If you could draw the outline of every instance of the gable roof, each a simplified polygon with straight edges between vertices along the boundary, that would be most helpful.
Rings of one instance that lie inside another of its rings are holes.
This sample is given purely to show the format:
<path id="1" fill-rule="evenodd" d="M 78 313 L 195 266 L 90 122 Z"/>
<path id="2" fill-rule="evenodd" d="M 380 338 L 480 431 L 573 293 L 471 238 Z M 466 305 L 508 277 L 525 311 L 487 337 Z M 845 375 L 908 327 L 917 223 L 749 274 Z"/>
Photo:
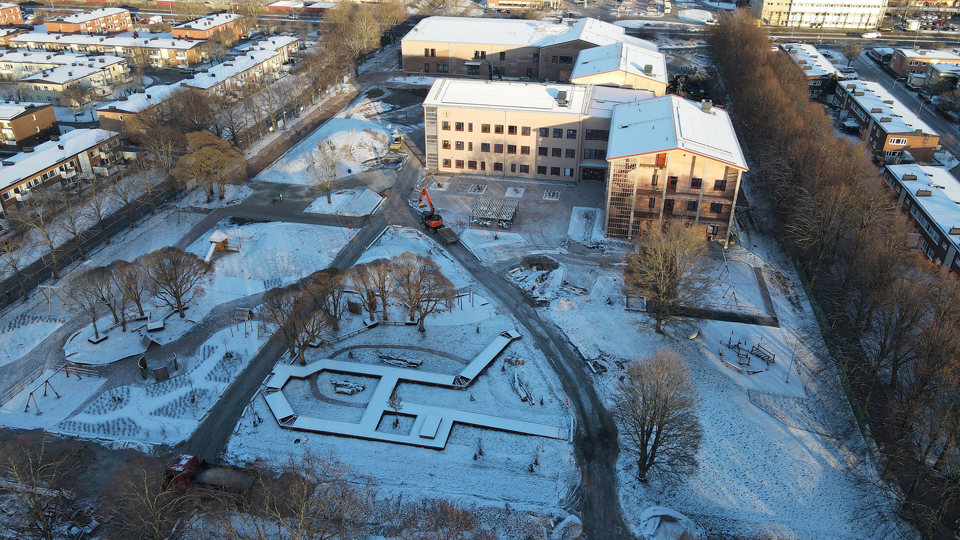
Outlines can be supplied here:
<path id="1" fill-rule="evenodd" d="M 572 83 L 576 78 L 618 71 L 622 71 L 634 75 L 666 84 L 668 82 L 666 65 L 664 55 L 660 52 L 628 43 L 618 43 L 592 48 L 580 52 L 570 77 Z M 647 65 L 651 66 L 651 72 L 646 74 L 645 69 Z"/>
<path id="2" fill-rule="evenodd" d="M 631 156 L 649 154 L 677 149 L 686 151 L 725 163 L 733 167 L 746 171 L 748 168 L 730 119 L 726 111 L 712 106 L 709 112 L 704 112 L 701 104 L 675 96 L 664 96 L 657 98 L 618 105 L 613 109 L 607 153 L 607 160 Z"/>
<path id="3" fill-rule="evenodd" d="M 58 136 L 60 141 L 48 141 L 35 147 L 32 153 L 22 152 L 4 160 L 14 164 L 0 167 L 3 178 L 0 182 L 0 192 L 16 184 L 62 162 L 111 138 L 116 137 L 117 133 L 100 129 L 77 129 Z"/>
<path id="4" fill-rule="evenodd" d="M 119 112 L 134 113 L 138 113 L 164 102 L 179 90 L 187 91 L 178 83 L 166 85 L 156 85 L 149 87 L 142 93 L 137 92 L 129 95 L 123 99 L 110 102 L 96 108 L 97 111 L 108 111 L 113 110 Z"/>

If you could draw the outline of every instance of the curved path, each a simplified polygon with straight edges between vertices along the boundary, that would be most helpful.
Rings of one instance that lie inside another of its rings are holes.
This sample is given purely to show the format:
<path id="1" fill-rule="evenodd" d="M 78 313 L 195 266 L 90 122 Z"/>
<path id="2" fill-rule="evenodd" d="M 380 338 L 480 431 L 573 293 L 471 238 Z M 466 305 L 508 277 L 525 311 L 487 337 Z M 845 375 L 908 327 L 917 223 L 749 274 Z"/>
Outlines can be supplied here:
<path id="1" fill-rule="evenodd" d="M 361 349 L 391 349 L 412 350 L 429 353 L 449 359 L 465 365 L 470 363 L 471 360 L 466 359 L 453 354 L 425 347 L 410 345 L 404 345 L 384 344 L 366 344 L 354 345 L 335 350 L 328 354 L 328 358 L 334 358 L 339 355 L 352 350 Z"/>

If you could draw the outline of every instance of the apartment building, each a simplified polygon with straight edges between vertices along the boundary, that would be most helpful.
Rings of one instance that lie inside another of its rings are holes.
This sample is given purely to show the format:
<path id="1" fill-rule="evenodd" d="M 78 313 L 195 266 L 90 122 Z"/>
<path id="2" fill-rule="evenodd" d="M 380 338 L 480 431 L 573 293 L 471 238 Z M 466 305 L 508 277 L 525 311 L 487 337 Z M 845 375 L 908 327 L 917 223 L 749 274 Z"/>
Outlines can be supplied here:
<path id="1" fill-rule="evenodd" d="M 812 45 L 796 43 L 786 43 L 780 45 L 780 50 L 789 56 L 794 63 L 800 68 L 808 82 L 808 91 L 811 99 L 816 99 L 820 97 L 825 83 L 833 76 L 839 76 L 839 72 L 828 59 L 827 59 Z"/>
<path id="2" fill-rule="evenodd" d="M 255 50 L 233 58 L 187 77 L 181 84 L 185 86 L 199 89 L 210 95 L 222 96 L 234 92 L 239 92 L 246 88 L 254 87 L 262 83 L 272 75 L 274 81 L 283 65 L 283 56 L 279 51 L 269 50 Z"/>
<path id="3" fill-rule="evenodd" d="M 0 26 L 19 25 L 24 23 L 20 6 L 18 4 L 6 3 L 0 3 Z"/>
<path id="4" fill-rule="evenodd" d="M 478 78 L 500 77 L 510 79 L 558 81 L 565 82 L 570 78 L 578 54 L 583 50 L 622 42 L 656 51 L 658 47 L 653 43 L 626 35 L 624 28 L 591 18 L 565 19 L 559 23 L 529 20 L 456 17 L 427 17 L 419 22 L 401 41 L 402 68 L 405 73 L 413 75 L 443 75 Z"/>
<path id="5" fill-rule="evenodd" d="M 94 57 L 75 53 L 56 53 L 37 51 L 15 50 L 0 54 L 0 78 L 11 80 L 17 80 L 60 67 L 94 64 L 109 71 L 112 78 L 122 80 L 128 74 L 129 70 L 125 59 L 117 56 L 98 56 Z"/>
<path id="6" fill-rule="evenodd" d="M 179 83 L 167 85 L 155 85 L 127 96 L 121 97 L 117 100 L 105 104 L 97 108 L 97 112 L 100 128 L 119 133 L 123 136 L 143 133 L 142 126 L 146 117 L 156 114 L 163 115 L 163 107 L 167 100 L 179 93 L 188 90 Z"/>
<path id="7" fill-rule="evenodd" d="M 50 104 L 27 102 L 0 102 L 0 145 L 5 149 L 32 147 L 47 140 L 51 137 L 59 134 L 59 129 L 53 108 Z"/>
<path id="8" fill-rule="evenodd" d="M 574 84 L 588 84 L 650 90 L 656 96 L 664 95 L 669 82 L 664 55 L 658 51 L 626 43 L 617 43 L 585 50 L 579 53 L 569 80 Z"/>
<path id="9" fill-rule="evenodd" d="M 897 76 L 901 76 L 909 74 L 926 74 L 930 65 L 944 63 L 960 63 L 960 55 L 951 51 L 941 50 L 918 50 L 906 48 L 895 48 L 890 60 L 890 66 Z"/>
<path id="10" fill-rule="evenodd" d="M 477 81 L 461 79 L 437 79 L 424 101 L 426 169 L 442 172 L 560 180 L 572 182 L 579 180 L 605 180 L 607 165 L 607 150 L 612 109 L 616 104 L 653 98 L 652 91 L 600 86 L 581 86 L 523 82 Z"/>
<path id="11" fill-rule="evenodd" d="M 749 4 L 754 15 L 765 25 L 776 27 L 826 28 L 860 30 L 875 30 L 881 22 L 887 6 L 887 0 L 751 0 Z"/>
<path id="12" fill-rule="evenodd" d="M 75 34 L 50 34 L 33 32 L 16 35 L 9 40 L 10 45 L 18 49 L 114 55 L 124 57 L 133 62 L 159 68 L 168 67 L 187 67 L 195 65 L 208 59 L 203 50 L 203 41 L 179 39 L 170 39 L 169 34 L 138 32 L 135 38 L 132 33 L 113 36 L 102 36 Z"/>
<path id="13" fill-rule="evenodd" d="M 132 29 L 133 25 L 130 13 L 127 9 L 108 7 L 106 8 L 99 8 L 91 11 L 62 17 L 45 23 L 46 30 L 51 33 L 80 34 L 101 34 L 122 32 Z"/>
<path id="14" fill-rule="evenodd" d="M 118 134 L 100 129 L 76 129 L 34 147 L 32 152 L 22 152 L 0 162 L 0 219 L 4 218 L 4 212 L 17 204 L 23 198 L 29 196 L 32 190 L 46 188 L 56 184 L 66 184 L 76 182 L 82 178 L 107 177 L 117 173 L 122 156 Z"/>
<path id="15" fill-rule="evenodd" d="M 241 23 L 243 18 L 240 14 L 220 13 L 210 15 L 174 26 L 172 30 L 172 38 L 177 39 L 196 39 L 205 40 L 213 38 L 215 35 L 222 34 L 226 41 L 231 42 L 240 38 L 243 34 Z"/>
<path id="16" fill-rule="evenodd" d="M 125 61 L 108 65 L 100 62 L 103 58 L 90 57 L 85 60 L 44 70 L 16 81 L 21 98 L 28 100 L 48 102 L 56 105 L 71 106 L 77 104 L 77 96 L 70 94 L 72 90 L 80 89 L 91 92 L 93 96 L 104 96 L 110 93 L 115 85 L 123 84 L 129 81 L 129 69 Z"/>
<path id="17" fill-rule="evenodd" d="M 947 81 L 956 87 L 960 81 L 960 63 L 940 63 L 938 64 L 930 64 L 927 71 L 926 82 L 930 85 L 934 85 Z"/>
<path id="18" fill-rule="evenodd" d="M 952 272 L 960 274 L 960 189 L 960 183 L 947 169 L 913 164 L 892 165 L 885 168 L 884 180 L 895 191 L 900 209 L 909 216 L 919 235 L 917 247 L 936 263 L 947 268 Z"/>
<path id="19" fill-rule="evenodd" d="M 297 56 L 303 48 L 303 44 L 301 39 L 293 36 L 285 35 L 277 35 L 251 43 L 236 47 L 236 50 L 241 53 L 258 50 L 270 50 L 280 52 L 282 63 L 287 63 Z"/>
<path id="20" fill-rule="evenodd" d="M 855 80 L 843 82 L 837 85 L 835 100 L 840 109 L 838 117 L 845 129 L 858 133 L 866 142 L 874 154 L 882 156 L 887 163 L 912 161 L 927 162 L 932 160 L 939 143 L 940 136 L 907 107 L 900 102 L 877 82 Z"/>
<path id="21" fill-rule="evenodd" d="M 613 110 L 606 158 L 609 164 L 607 182 L 604 232 L 608 237 L 633 238 L 642 233 L 645 223 L 672 218 L 689 221 L 710 240 L 722 240 L 725 246 L 729 244 L 742 173 L 748 168 L 727 111 L 712 106 L 710 102 L 698 103 L 675 96 L 664 96 L 658 98 L 617 105 Z"/>
<path id="22" fill-rule="evenodd" d="M 538 10 L 547 7 L 553 7 L 560 3 L 556 0 L 486 0 L 486 5 L 487 9 L 502 10 Z"/>

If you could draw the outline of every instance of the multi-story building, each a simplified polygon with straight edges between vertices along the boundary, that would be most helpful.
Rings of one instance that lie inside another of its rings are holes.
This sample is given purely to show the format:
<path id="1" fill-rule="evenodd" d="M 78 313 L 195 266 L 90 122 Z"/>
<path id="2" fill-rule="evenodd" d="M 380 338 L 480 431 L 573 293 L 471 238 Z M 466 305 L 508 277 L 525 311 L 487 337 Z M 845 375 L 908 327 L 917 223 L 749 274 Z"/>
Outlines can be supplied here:
<path id="1" fill-rule="evenodd" d="M 839 118 L 845 129 L 855 131 L 865 140 L 874 154 L 881 155 L 888 162 L 908 162 L 912 160 L 927 162 L 932 160 L 939 143 L 940 136 L 907 107 L 900 102 L 877 82 L 853 80 L 843 82 L 837 85 L 835 100 L 840 109 Z"/>
<path id="2" fill-rule="evenodd" d="M 285 35 L 276 35 L 251 43 L 242 45 L 235 48 L 238 52 L 243 53 L 256 50 L 271 50 L 279 52 L 282 57 L 282 62 L 287 63 L 297 56 L 299 52 L 303 49 L 303 44 L 301 39 L 293 36 Z"/>
<path id="3" fill-rule="evenodd" d="M 603 180 L 606 172 L 608 139 L 612 107 L 617 104 L 654 98 L 651 91 L 599 86 L 560 85 L 540 83 L 475 81 L 460 79 L 437 79 L 423 103 L 425 119 L 425 168 L 442 172 L 563 180 Z"/>
<path id="4" fill-rule="evenodd" d="M 248 88 L 261 84 L 267 76 L 278 73 L 283 65 L 283 56 L 279 51 L 258 49 L 233 58 L 225 62 L 200 71 L 181 82 L 185 86 L 199 89 L 210 95 L 216 95 L 220 96 L 233 92 L 240 92 L 244 87 Z"/>
<path id="5" fill-rule="evenodd" d="M 888 185 L 896 192 L 899 205 L 902 211 L 909 216 L 920 236 L 917 247 L 932 260 L 954 272 L 960 274 L 960 189 L 960 183 L 947 169 L 913 164 L 892 165 L 885 168 L 884 178 Z"/>
<path id="6" fill-rule="evenodd" d="M 626 43 L 616 43 L 609 45 L 587 49 L 579 53 L 569 81 L 574 84 L 589 84 L 651 90 L 656 96 L 663 96 L 669 83 L 664 55 L 658 51 Z"/>
<path id="7" fill-rule="evenodd" d="M 148 116 L 153 115 L 164 116 L 164 104 L 178 93 L 187 90 L 179 83 L 168 85 L 154 85 L 141 92 L 136 92 L 130 95 L 121 97 L 117 100 L 105 104 L 97 108 L 99 124 L 102 129 L 120 133 L 123 136 L 141 134 L 143 130 L 142 126 L 150 123 L 143 120 Z"/>
<path id="8" fill-rule="evenodd" d="M 699 104 L 673 95 L 618 105 L 613 108 L 606 159 L 608 163 L 605 234 L 612 237 L 633 238 L 641 233 L 646 223 L 671 218 L 686 220 L 700 228 L 706 238 L 729 243 L 741 176 L 748 168 L 728 114 L 706 102 Z"/>
<path id="9" fill-rule="evenodd" d="M 656 44 L 626 35 L 622 27 L 590 18 L 566 19 L 561 23 L 527 20 L 455 17 L 427 17 L 419 22 L 401 41 L 402 67 L 405 73 L 413 75 L 431 74 L 479 78 L 501 77 L 509 79 L 567 81 L 572 73 L 579 51 L 621 42 L 657 50 Z"/>
<path id="10" fill-rule="evenodd" d="M 19 25 L 24 23 L 20 6 L 18 4 L 6 3 L 0 3 L 0 26 Z"/>
<path id="11" fill-rule="evenodd" d="M 34 189 L 42 189 L 58 183 L 73 183 L 82 178 L 107 177 L 118 173 L 121 156 L 119 136 L 115 133 L 99 129 L 76 129 L 34 147 L 32 152 L 23 152 L 0 161 L 0 220 L 4 217 L 4 212 L 14 206 Z"/>
<path id="12" fill-rule="evenodd" d="M 941 83 L 947 83 L 947 85 L 957 86 L 960 81 L 960 63 L 939 63 L 935 64 L 930 64 L 927 71 L 926 82 L 929 85 L 937 85 Z"/>
<path id="13" fill-rule="evenodd" d="M 486 8 L 489 10 L 538 10 L 547 7 L 554 7 L 559 3 L 558 0 L 486 0 Z"/>
<path id="14" fill-rule="evenodd" d="M 831 76 L 838 76 L 838 71 L 813 45 L 794 43 L 780 44 L 781 51 L 788 55 L 801 70 L 808 82 L 808 90 L 811 98 L 815 99 L 820 97 L 825 84 Z"/>
<path id="15" fill-rule="evenodd" d="M 79 34 L 99 34 L 123 32 L 132 29 L 133 25 L 130 13 L 127 9 L 109 7 L 96 9 L 91 11 L 62 17 L 45 23 L 46 31 L 52 33 Z"/>
<path id="16" fill-rule="evenodd" d="M 179 24 L 173 27 L 171 36 L 175 39 L 196 39 L 205 40 L 213 38 L 215 35 L 222 34 L 226 41 L 231 42 L 243 36 L 243 29 L 241 23 L 243 18 L 240 14 L 221 13 L 206 16 L 195 20 Z"/>
<path id="17" fill-rule="evenodd" d="M 121 80 L 125 78 L 129 71 L 126 60 L 120 57 L 107 55 L 93 57 L 75 53 L 52 53 L 37 51 L 13 50 L 0 55 L 0 78 L 11 80 L 21 79 L 32 75 L 64 66 L 71 66 L 95 64 L 101 68 L 109 71 L 112 78 L 116 80 Z"/>
<path id="18" fill-rule="evenodd" d="M 109 94 L 114 86 L 129 82 L 129 70 L 124 60 L 109 66 L 99 62 L 100 58 L 90 57 L 84 60 L 44 70 L 20 79 L 17 84 L 20 95 L 23 99 L 48 102 L 57 105 L 69 106 L 82 103 L 79 95 L 71 95 L 72 90 L 81 90 L 90 92 L 89 97 L 101 97 Z"/>
<path id="19" fill-rule="evenodd" d="M 960 55 L 950 51 L 942 50 L 918 50 L 906 48 L 898 48 L 893 51 L 889 65 L 896 75 L 900 76 L 912 73 L 915 74 L 926 74 L 929 65 L 943 63 L 960 63 Z"/>
<path id="20" fill-rule="evenodd" d="M 135 64 L 148 65 L 159 68 L 168 67 L 186 67 L 195 65 L 208 59 L 203 50 L 203 41 L 169 38 L 169 34 L 154 34 L 139 32 L 135 38 L 132 33 L 113 36 L 101 36 L 74 34 L 23 33 L 10 38 L 9 44 L 17 49 L 56 51 L 123 56 Z"/>
<path id="21" fill-rule="evenodd" d="M 5 102 L 0 104 L 0 145 L 6 149 L 32 147 L 47 140 L 51 137 L 59 134 L 59 129 L 53 108 L 50 104 L 26 102 Z"/>
<path id="22" fill-rule="evenodd" d="M 839 29 L 874 30 L 879 26 L 887 7 L 887 0 L 749 0 L 752 13 L 766 25 L 776 27 L 831 28 Z"/>

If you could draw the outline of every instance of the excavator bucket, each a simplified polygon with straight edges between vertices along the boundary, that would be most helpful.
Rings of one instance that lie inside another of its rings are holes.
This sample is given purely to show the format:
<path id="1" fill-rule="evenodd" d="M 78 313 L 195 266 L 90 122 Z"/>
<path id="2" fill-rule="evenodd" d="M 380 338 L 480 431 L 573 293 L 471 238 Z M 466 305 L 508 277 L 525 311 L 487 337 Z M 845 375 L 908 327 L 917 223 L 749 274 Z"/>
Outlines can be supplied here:
<path id="1" fill-rule="evenodd" d="M 421 208 L 425 208 L 428 206 L 426 202 L 425 204 L 422 200 L 418 202 L 418 207 Z"/>

